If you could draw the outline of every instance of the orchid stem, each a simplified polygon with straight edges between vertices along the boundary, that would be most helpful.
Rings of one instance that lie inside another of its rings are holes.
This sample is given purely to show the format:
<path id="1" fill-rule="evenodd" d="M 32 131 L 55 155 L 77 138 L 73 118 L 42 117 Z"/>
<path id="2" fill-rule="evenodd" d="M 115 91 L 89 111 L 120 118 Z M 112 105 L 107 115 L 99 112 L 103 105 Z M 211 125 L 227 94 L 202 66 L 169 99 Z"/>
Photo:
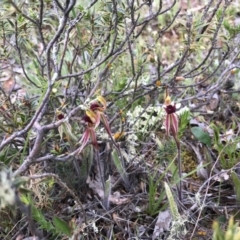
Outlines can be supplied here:
<path id="1" fill-rule="evenodd" d="M 177 151 L 177 157 L 178 165 L 179 181 L 178 190 L 179 200 L 182 201 L 182 172 L 181 157 L 180 145 L 180 141 L 178 140 L 177 136 L 172 135 L 174 136 L 175 143 L 176 141 Z"/>

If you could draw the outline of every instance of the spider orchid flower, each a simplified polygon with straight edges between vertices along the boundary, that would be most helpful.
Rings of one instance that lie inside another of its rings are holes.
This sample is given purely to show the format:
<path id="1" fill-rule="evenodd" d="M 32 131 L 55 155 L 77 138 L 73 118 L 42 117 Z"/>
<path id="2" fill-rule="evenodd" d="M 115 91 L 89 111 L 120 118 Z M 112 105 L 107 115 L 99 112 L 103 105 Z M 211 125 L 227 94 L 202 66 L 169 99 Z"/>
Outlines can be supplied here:
<path id="1" fill-rule="evenodd" d="M 111 132 L 109 124 L 107 119 L 105 115 L 104 116 L 104 112 L 106 109 L 106 101 L 102 96 L 98 96 L 96 101 L 92 102 L 90 106 L 90 109 L 86 110 L 84 117 L 82 119 L 85 124 L 86 124 L 86 128 L 80 141 L 78 142 L 82 144 L 79 150 L 78 151 L 79 154 L 87 144 L 90 138 L 95 149 L 98 149 L 98 145 L 95 130 L 99 125 L 101 120 L 107 132 L 110 136 L 111 138 Z"/>
<path id="2" fill-rule="evenodd" d="M 171 131 L 171 134 L 175 137 L 173 138 L 177 138 L 178 130 L 178 126 L 179 122 L 178 121 L 178 117 L 176 113 L 176 107 L 171 101 L 171 99 L 168 95 L 165 100 L 165 106 L 164 108 L 167 114 L 166 117 L 165 121 L 166 135 L 169 136 Z"/>
<path id="3" fill-rule="evenodd" d="M 84 133 L 83 133 L 82 137 L 79 142 L 80 143 L 82 144 L 78 151 L 79 154 L 87 144 L 90 138 L 92 142 L 92 143 L 96 150 L 97 148 L 98 150 L 98 145 L 96 137 L 95 128 L 99 125 L 100 121 L 99 117 L 90 109 L 88 109 L 82 119 L 82 121 L 86 124 L 86 128 Z"/>
<path id="4" fill-rule="evenodd" d="M 107 119 L 104 113 L 104 112 L 106 109 L 106 105 L 107 105 L 106 101 L 102 96 L 98 96 L 97 99 L 97 101 L 95 101 L 90 105 L 90 109 L 97 115 L 97 125 L 99 125 L 100 121 L 103 123 L 104 127 L 105 128 L 107 132 L 110 137 L 112 136 L 111 133 L 110 127 Z"/>

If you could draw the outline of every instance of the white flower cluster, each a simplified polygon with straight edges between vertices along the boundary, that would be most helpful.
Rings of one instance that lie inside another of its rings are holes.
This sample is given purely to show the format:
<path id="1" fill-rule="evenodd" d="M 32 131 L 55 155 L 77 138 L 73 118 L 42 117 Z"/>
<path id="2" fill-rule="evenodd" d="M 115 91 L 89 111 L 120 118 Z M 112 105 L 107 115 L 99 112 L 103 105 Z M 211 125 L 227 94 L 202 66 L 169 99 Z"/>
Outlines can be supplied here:
<path id="1" fill-rule="evenodd" d="M 128 161 L 130 161 L 130 159 L 136 158 L 137 154 L 138 155 L 136 150 L 136 146 L 140 145 L 137 143 L 138 137 L 133 133 L 131 133 L 127 135 L 126 140 L 128 144 L 127 143 L 128 155 Z"/>
<path id="2" fill-rule="evenodd" d="M 126 141 L 127 141 L 128 154 L 128 158 L 131 159 L 135 159 L 136 162 L 140 161 L 141 156 L 138 156 L 137 149 L 135 148 L 139 145 L 138 142 L 138 138 L 137 134 L 140 133 L 148 133 L 149 129 L 154 128 L 161 120 L 161 123 L 165 115 L 165 112 L 163 108 L 159 106 L 150 106 L 146 109 L 145 110 L 140 106 L 136 106 L 134 110 L 135 111 L 128 111 L 126 115 L 127 115 L 127 118 L 128 122 L 132 127 L 130 130 L 131 133 L 127 135 Z"/>
<path id="3" fill-rule="evenodd" d="M 145 110 L 140 106 L 136 106 L 133 112 L 129 111 L 128 111 L 126 115 L 127 115 L 127 118 L 130 125 L 132 125 L 134 132 L 139 133 L 144 133 L 148 132 L 148 129 L 154 126 L 157 126 L 155 125 L 164 118 L 165 114 L 165 112 L 163 108 L 159 106 L 150 106 Z"/>
<path id="4" fill-rule="evenodd" d="M 11 171 L 4 169 L 0 172 L 0 209 L 5 207 L 8 205 L 13 205 L 15 201 L 15 190 L 13 186 L 13 177 Z"/>

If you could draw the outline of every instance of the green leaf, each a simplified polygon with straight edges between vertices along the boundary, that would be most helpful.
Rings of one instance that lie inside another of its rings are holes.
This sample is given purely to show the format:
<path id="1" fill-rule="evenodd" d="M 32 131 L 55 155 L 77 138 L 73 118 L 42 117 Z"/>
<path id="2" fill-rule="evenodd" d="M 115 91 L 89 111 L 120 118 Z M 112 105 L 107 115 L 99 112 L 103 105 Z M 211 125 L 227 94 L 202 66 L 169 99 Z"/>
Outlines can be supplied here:
<path id="1" fill-rule="evenodd" d="M 25 188 L 20 187 L 18 190 L 21 194 L 32 194 L 32 190 Z"/>
<path id="2" fill-rule="evenodd" d="M 124 178 L 125 173 L 125 169 L 123 167 L 120 159 L 116 150 L 115 149 L 112 153 L 113 160 L 114 164 L 116 167 L 122 178 Z"/>
<path id="3" fill-rule="evenodd" d="M 65 122 L 63 123 L 64 131 L 67 137 L 76 142 L 78 141 L 77 137 L 72 133 L 72 129 L 71 125 L 67 122 Z"/>
<path id="4" fill-rule="evenodd" d="M 164 181 L 164 185 L 166 193 L 168 200 L 168 201 L 170 208 L 171 213 L 174 220 L 177 221 L 182 218 L 180 216 L 180 215 L 178 211 L 177 205 L 174 199 L 173 195 L 169 186 L 166 181 L 165 183 Z"/>
<path id="5" fill-rule="evenodd" d="M 116 150 L 114 149 L 112 153 L 113 162 L 121 176 L 126 185 L 126 187 L 129 187 L 129 183 L 127 174 L 120 158 Z"/>
<path id="6" fill-rule="evenodd" d="M 111 182 L 110 175 L 108 179 L 107 179 L 105 183 L 104 194 L 103 204 L 106 209 L 108 210 L 109 208 L 109 198 L 111 191 Z"/>
<path id="7" fill-rule="evenodd" d="M 231 175 L 234 185 L 236 194 L 236 198 L 239 203 L 240 201 L 240 180 L 236 173 L 234 172 L 232 172 Z"/>
<path id="8" fill-rule="evenodd" d="M 46 230 L 51 233 L 56 234 L 56 230 L 50 221 L 47 221 L 44 216 L 42 212 L 33 205 L 31 207 L 32 215 L 33 219 L 40 225 L 39 227 L 44 230 Z"/>
<path id="9" fill-rule="evenodd" d="M 32 200 L 29 194 L 22 194 L 20 198 L 23 203 L 26 204 L 31 204 L 32 202 Z"/>
<path id="10" fill-rule="evenodd" d="M 58 231 L 68 236 L 71 236 L 71 229 L 67 223 L 63 220 L 55 216 L 54 215 L 53 222 L 53 223 L 56 228 L 57 230 L 58 228 Z"/>
<path id="11" fill-rule="evenodd" d="M 199 127 L 192 127 L 191 129 L 192 133 L 196 139 L 202 143 L 206 144 L 207 146 L 211 146 L 211 138 L 209 134 L 207 133 L 209 132 L 204 131 L 203 128 Z"/>

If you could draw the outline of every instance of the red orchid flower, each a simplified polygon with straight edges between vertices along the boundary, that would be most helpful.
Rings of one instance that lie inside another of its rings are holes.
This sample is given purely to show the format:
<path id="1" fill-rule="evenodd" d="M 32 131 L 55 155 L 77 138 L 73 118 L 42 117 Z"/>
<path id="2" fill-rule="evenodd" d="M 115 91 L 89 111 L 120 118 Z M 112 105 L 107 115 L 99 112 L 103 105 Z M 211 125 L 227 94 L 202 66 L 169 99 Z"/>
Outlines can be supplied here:
<path id="1" fill-rule="evenodd" d="M 176 106 L 172 104 L 171 99 L 168 95 L 165 100 L 165 106 L 164 108 L 167 114 L 166 116 L 165 123 L 166 132 L 167 136 L 169 136 L 171 130 L 172 135 L 175 137 L 177 137 L 178 131 L 178 117 L 176 113 Z"/>
<path id="2" fill-rule="evenodd" d="M 79 154 L 87 144 L 90 138 L 95 149 L 98 149 L 98 145 L 95 130 L 99 125 L 101 120 L 107 132 L 110 136 L 112 139 L 110 127 L 107 119 L 105 115 L 104 116 L 104 112 L 106 109 L 106 101 L 102 96 L 98 96 L 96 100 L 90 104 L 90 109 L 86 110 L 86 113 L 82 120 L 84 121 L 86 125 L 86 129 L 80 141 L 78 142 L 82 144 L 82 145 L 78 151 Z"/>
<path id="3" fill-rule="evenodd" d="M 99 124 L 100 120 L 98 120 L 98 116 L 90 109 L 86 111 L 86 113 L 82 119 L 85 124 L 86 124 L 86 128 L 84 133 L 83 133 L 82 137 L 79 142 L 80 143 L 82 144 L 79 150 L 78 151 L 79 154 L 87 144 L 89 139 L 91 139 L 93 146 L 97 149 L 98 149 L 98 145 L 96 137 L 95 129 Z"/>
<path id="4" fill-rule="evenodd" d="M 177 187 L 180 201 L 182 200 L 182 184 L 181 180 L 182 176 L 181 155 L 180 146 L 180 142 L 178 138 L 178 118 L 176 112 L 176 107 L 171 101 L 171 99 L 167 93 L 167 91 L 166 90 L 165 106 L 166 107 L 164 107 L 167 114 L 166 117 L 165 121 L 166 133 L 168 137 L 171 130 L 172 137 L 173 136 L 176 143 L 177 149 L 178 154 L 177 155 L 178 166 L 179 178 L 179 183 Z"/>
<path id="5" fill-rule="evenodd" d="M 112 137 L 110 127 L 107 119 L 104 113 L 104 112 L 106 109 L 106 101 L 102 96 L 98 96 L 97 99 L 97 101 L 93 102 L 90 106 L 90 108 L 93 112 L 97 114 L 97 119 L 99 120 L 98 124 L 99 126 L 100 119 L 103 124 L 107 132 L 112 139 Z"/>

